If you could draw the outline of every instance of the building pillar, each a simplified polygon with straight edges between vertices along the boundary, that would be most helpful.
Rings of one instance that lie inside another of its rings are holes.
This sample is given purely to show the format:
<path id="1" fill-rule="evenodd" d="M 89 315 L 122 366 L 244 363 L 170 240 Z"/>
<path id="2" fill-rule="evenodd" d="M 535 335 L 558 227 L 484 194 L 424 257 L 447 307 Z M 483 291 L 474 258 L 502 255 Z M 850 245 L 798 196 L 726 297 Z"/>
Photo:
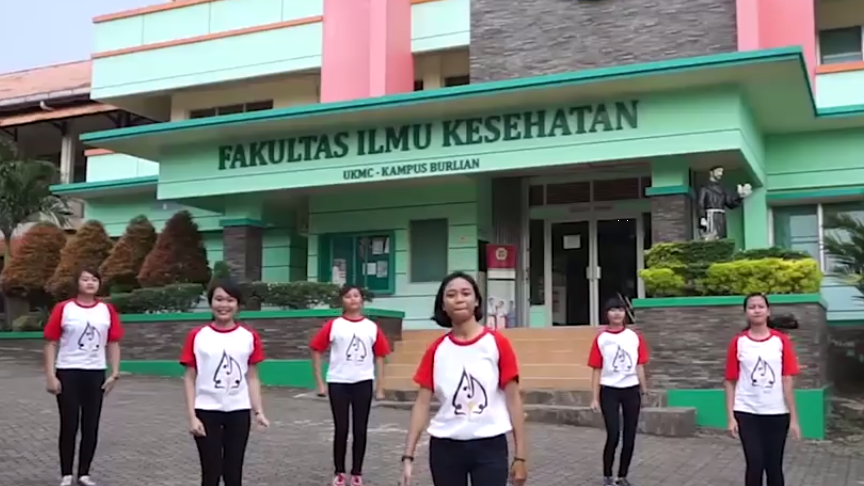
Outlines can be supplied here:
<path id="1" fill-rule="evenodd" d="M 266 225 L 261 220 L 241 219 L 220 219 L 220 225 L 223 229 L 223 259 L 230 269 L 232 278 L 242 281 L 260 281 L 262 277 L 263 249 L 263 230 Z"/>
<path id="2" fill-rule="evenodd" d="M 690 171 L 688 161 L 681 157 L 668 157 L 652 161 L 652 186 L 645 189 L 645 195 L 651 199 L 651 210 L 652 244 L 668 242 L 686 241 L 693 238 L 693 218 L 692 190 L 690 186 Z"/>
<path id="3" fill-rule="evenodd" d="M 414 83 L 413 54 L 411 48 L 411 0 L 324 0 L 323 47 L 321 78 L 321 103 L 345 101 L 413 91 Z"/>
<path id="4" fill-rule="evenodd" d="M 78 143 L 77 136 L 74 132 L 70 131 L 63 135 L 61 139 L 60 158 L 60 183 L 67 184 L 74 182 L 74 172 L 79 149 L 80 147 Z"/>
<path id="5" fill-rule="evenodd" d="M 798 47 L 802 48 L 807 69 L 811 82 L 815 82 L 815 69 L 817 65 L 815 6 L 817 2 L 810 0 L 736 0 L 737 36 L 738 50 L 742 51 L 789 47 Z"/>
<path id="6" fill-rule="evenodd" d="M 769 248 L 769 227 L 767 197 L 767 190 L 763 187 L 754 187 L 751 195 L 744 199 L 743 206 L 744 246 L 745 250 L 764 248 Z"/>

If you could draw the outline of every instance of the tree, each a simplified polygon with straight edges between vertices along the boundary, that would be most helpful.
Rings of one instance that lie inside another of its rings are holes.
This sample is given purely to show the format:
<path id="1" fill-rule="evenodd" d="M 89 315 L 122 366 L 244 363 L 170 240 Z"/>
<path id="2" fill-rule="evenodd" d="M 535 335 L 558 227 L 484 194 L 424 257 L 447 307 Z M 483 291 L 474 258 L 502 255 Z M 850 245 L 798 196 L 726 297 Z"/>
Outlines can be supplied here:
<path id="1" fill-rule="evenodd" d="M 825 225 L 825 229 L 834 230 L 827 233 L 824 239 L 825 249 L 831 257 L 833 265 L 830 271 L 836 274 L 859 291 L 858 299 L 864 299 L 864 222 L 847 213 L 839 213 L 828 218 Z"/>
<path id="2" fill-rule="evenodd" d="M 75 235 L 71 237 L 61 251 L 59 264 L 46 286 L 46 291 L 59 300 L 69 298 L 77 294 L 77 283 L 74 279 L 76 273 L 80 270 L 89 268 L 98 269 L 109 255 L 113 247 L 113 243 L 101 222 L 95 220 L 91 220 L 84 223 L 78 230 Z"/>
<path id="3" fill-rule="evenodd" d="M 145 215 L 140 215 L 130 221 L 124 233 L 113 248 L 107 259 L 102 263 L 100 270 L 105 288 L 114 292 L 128 292 L 140 286 L 137 277 L 147 256 L 153 248 L 157 238 L 156 229 Z"/>
<path id="4" fill-rule="evenodd" d="M 138 280 L 142 287 L 162 287 L 170 284 L 183 283 L 196 283 L 203 286 L 209 283 L 211 274 L 208 262 L 206 249 L 197 225 L 189 212 L 184 210 L 176 213 L 167 221 L 163 230 L 159 236 L 153 249 L 147 256 L 138 275 Z"/>
<path id="5" fill-rule="evenodd" d="M 61 197 L 53 195 L 49 187 L 59 181 L 59 170 L 52 162 L 28 158 L 20 152 L 16 144 L 0 135 L 0 232 L 5 240 L 10 243 L 16 229 L 22 224 L 43 219 L 55 222 L 61 227 L 65 225 L 70 213 L 66 201 Z M 10 245 L 5 245 L 5 257 L 10 256 Z"/>
<path id="6" fill-rule="evenodd" d="M 5 265 L 0 275 L 0 288 L 5 295 L 34 301 L 42 301 L 45 296 L 45 286 L 54 273 L 60 261 L 60 255 L 66 241 L 66 234 L 61 228 L 51 222 L 40 222 L 33 226 L 22 236 L 16 240 L 9 263 Z"/>

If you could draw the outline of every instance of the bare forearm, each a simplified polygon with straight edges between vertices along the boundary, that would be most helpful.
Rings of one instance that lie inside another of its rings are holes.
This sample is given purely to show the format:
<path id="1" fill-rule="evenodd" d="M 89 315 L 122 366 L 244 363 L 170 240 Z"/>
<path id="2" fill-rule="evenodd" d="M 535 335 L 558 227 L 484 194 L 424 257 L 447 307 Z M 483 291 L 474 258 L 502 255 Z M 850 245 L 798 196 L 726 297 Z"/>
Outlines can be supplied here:
<path id="1" fill-rule="evenodd" d="M 196 417 L 195 410 L 195 384 L 197 373 L 193 368 L 188 368 L 184 376 L 184 388 L 187 411 L 187 416 L 190 420 Z"/>
<path id="2" fill-rule="evenodd" d="M 405 451 L 405 455 L 413 457 L 415 452 L 417 443 L 423 430 L 427 425 L 429 418 L 429 409 L 431 401 L 431 391 L 423 389 L 419 392 L 412 409 L 411 417 L 408 434 L 406 440 Z"/>
<path id="3" fill-rule="evenodd" d="M 525 459 L 526 452 L 525 437 L 525 420 L 524 407 L 518 385 L 514 382 L 507 385 L 506 394 L 509 415 L 513 429 L 512 431 L 515 449 L 514 453 L 515 457 Z"/>
<path id="4" fill-rule="evenodd" d="M 734 418 L 735 389 L 736 383 L 732 381 L 726 380 L 724 384 L 726 400 L 726 409 L 728 418 Z"/>
<path id="5" fill-rule="evenodd" d="M 600 391 L 600 382 L 601 370 L 595 368 L 592 372 L 591 387 L 593 400 L 599 401 Z"/>
<path id="6" fill-rule="evenodd" d="M 322 358 L 321 353 L 316 351 L 312 351 L 311 355 L 313 368 L 313 374 L 317 384 L 322 386 L 324 383 L 322 372 L 322 364 L 321 366 Z"/>
<path id="7" fill-rule="evenodd" d="M 637 365 L 637 375 L 639 380 L 640 388 L 644 394 L 648 389 L 648 384 L 646 375 L 644 365 Z"/>
<path id="8" fill-rule="evenodd" d="M 45 342 L 44 351 L 44 369 L 46 377 L 54 376 L 55 372 L 56 359 L 57 347 L 57 343 L 53 341 Z"/>
<path id="9" fill-rule="evenodd" d="M 120 374 L 121 352 L 119 343 L 115 342 L 110 342 L 107 347 L 108 355 L 108 359 L 110 368 L 110 372 L 112 376 L 116 376 Z"/>
<path id="10" fill-rule="evenodd" d="M 384 377 L 385 359 L 382 357 L 378 357 L 375 359 L 376 377 L 376 390 L 384 390 Z"/>
<path id="11" fill-rule="evenodd" d="M 795 398 L 794 381 L 793 377 L 783 377 L 783 381 L 784 399 L 790 412 L 790 419 L 794 422 L 798 422 L 798 413 Z"/>
<path id="12" fill-rule="evenodd" d="M 264 413 L 260 378 L 256 367 L 252 366 L 250 369 L 247 377 L 249 389 L 250 401 L 254 413 L 262 414 Z"/>

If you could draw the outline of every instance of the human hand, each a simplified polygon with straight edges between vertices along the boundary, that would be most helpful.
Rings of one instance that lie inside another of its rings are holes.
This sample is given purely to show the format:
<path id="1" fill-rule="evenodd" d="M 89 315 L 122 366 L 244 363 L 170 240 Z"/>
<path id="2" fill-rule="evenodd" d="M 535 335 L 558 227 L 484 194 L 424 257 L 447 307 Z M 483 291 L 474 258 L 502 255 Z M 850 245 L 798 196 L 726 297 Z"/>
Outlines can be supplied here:
<path id="1" fill-rule="evenodd" d="M 105 381 L 102 386 L 103 394 L 107 395 L 107 394 L 111 392 L 115 386 L 118 378 L 118 376 L 113 374 L 108 377 Z"/>
<path id="2" fill-rule="evenodd" d="M 752 194 L 752 187 L 748 182 L 747 184 L 739 185 L 737 187 L 738 194 L 741 198 L 745 198 Z"/>
<path id="3" fill-rule="evenodd" d="M 189 431 L 193 436 L 198 437 L 206 437 L 206 431 L 204 426 L 202 422 L 197 417 L 191 419 L 189 426 Z"/>
<path id="4" fill-rule="evenodd" d="M 325 384 L 321 383 L 320 382 L 317 386 L 317 395 L 320 397 L 326 397 L 327 395 L 327 388 Z"/>
<path id="5" fill-rule="evenodd" d="M 378 401 L 382 401 L 386 399 L 385 391 L 382 389 L 376 389 L 375 394 L 375 399 Z"/>
<path id="6" fill-rule="evenodd" d="M 401 486 L 410 486 L 413 472 L 413 460 L 407 458 L 402 461 L 403 462 L 402 481 Z"/>
<path id="7" fill-rule="evenodd" d="M 269 421 L 263 413 L 259 413 L 255 414 L 255 420 L 256 424 L 260 429 L 264 429 L 269 428 L 270 424 Z"/>
<path id="8" fill-rule="evenodd" d="M 517 458 L 513 462 L 511 466 L 510 476 L 511 482 L 514 486 L 522 486 L 526 483 L 527 479 L 527 467 L 525 461 Z"/>
<path id="9" fill-rule="evenodd" d="M 598 400 L 593 398 L 590 404 L 590 409 L 594 412 L 600 412 L 600 405 Z"/>
<path id="10" fill-rule="evenodd" d="M 795 440 L 801 440 L 802 437 L 800 425 L 797 420 L 793 421 L 790 425 L 790 433 Z"/>
<path id="11" fill-rule="evenodd" d="M 46 377 L 46 388 L 47 392 L 53 395 L 59 395 L 62 391 L 62 386 L 60 380 L 56 376 L 53 375 Z"/>
<path id="12" fill-rule="evenodd" d="M 708 223 L 707 218 L 700 218 L 700 223 L 699 223 L 701 227 L 706 228 L 708 227 Z"/>
<path id="13" fill-rule="evenodd" d="M 739 432 L 737 420 L 733 417 L 729 417 L 727 423 L 727 427 L 729 432 L 732 437 L 737 439 L 739 436 Z"/>

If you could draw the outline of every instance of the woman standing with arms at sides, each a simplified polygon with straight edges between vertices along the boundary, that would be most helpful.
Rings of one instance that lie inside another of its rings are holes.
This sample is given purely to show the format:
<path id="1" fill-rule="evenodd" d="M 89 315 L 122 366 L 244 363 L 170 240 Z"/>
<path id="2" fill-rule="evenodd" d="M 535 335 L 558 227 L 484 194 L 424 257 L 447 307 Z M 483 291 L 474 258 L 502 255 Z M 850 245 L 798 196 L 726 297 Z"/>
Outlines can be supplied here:
<path id="1" fill-rule="evenodd" d="M 374 390 L 377 399 L 384 399 L 383 384 L 384 359 L 390 352 L 389 342 L 377 324 L 363 316 L 363 297 L 359 286 L 346 285 L 340 290 L 343 315 L 326 323 L 311 340 L 310 347 L 312 351 L 313 369 L 320 396 L 329 395 L 334 424 L 333 458 L 335 471 L 332 486 L 344 486 L 346 470 L 345 461 L 349 428 L 349 417 L 353 430 L 351 486 L 363 486 L 362 469 L 366 447 L 368 423 Z M 321 356 L 329 348 L 330 352 L 326 387 L 321 372 Z"/>
<path id="2" fill-rule="evenodd" d="M 432 478 L 434 486 L 466 486 L 470 483 L 474 486 L 506 486 L 509 476 L 515 486 L 523 486 L 527 477 L 523 406 L 518 383 L 519 379 L 517 360 L 510 343 L 502 334 L 489 330 L 481 324 L 483 305 L 478 286 L 472 277 L 459 271 L 444 278 L 435 299 L 433 321 L 450 331 L 434 341 L 423 356 L 414 378 L 420 389 L 412 411 L 410 427 L 403 457 L 403 486 L 409 486 L 412 477 L 414 454 L 419 437 L 429 421 L 429 409 L 433 393 L 441 404 L 439 410 L 429 424 L 429 459 Z M 509 465 L 507 432 L 512 432 L 516 454 Z"/>
<path id="3" fill-rule="evenodd" d="M 788 336 L 769 327 L 770 307 L 767 297 L 763 294 L 755 293 L 745 297 L 744 306 L 747 319 L 747 326 L 744 331 L 734 337 L 728 349 L 725 387 L 729 429 L 733 437 L 739 437 L 743 447 L 746 463 L 745 486 L 763 486 L 763 476 L 767 478 L 767 486 L 785 486 L 785 481 L 782 466 L 787 435 L 791 431 L 794 438 L 801 439 L 801 434 L 794 397 L 794 377 L 799 371 L 796 353 Z"/>
<path id="4" fill-rule="evenodd" d="M 607 436 L 603 452 L 603 485 L 631 486 L 627 477 L 635 446 L 635 441 L 643 395 L 648 391 L 644 367 L 648 360 L 648 350 L 641 336 L 626 326 L 626 303 L 619 298 L 612 298 L 605 305 L 608 327 L 596 337 L 590 352 L 588 363 L 593 369 L 592 380 L 593 397 L 591 407 L 595 411 L 601 411 L 604 419 Z M 620 435 L 623 439 L 617 479 L 612 476 L 614 459 Z"/>
<path id="5" fill-rule="evenodd" d="M 180 362 L 186 369 L 184 380 L 189 429 L 196 442 L 201 466 L 201 486 L 218 486 L 221 478 L 226 486 L 241 486 L 243 465 L 249 436 L 252 416 L 258 426 L 265 428 L 270 425 L 264 413 L 257 365 L 265 360 L 260 336 L 252 329 L 236 321 L 235 317 L 242 302 L 242 291 L 236 283 L 226 279 L 212 283 L 207 296 L 213 315 L 213 322 L 192 330 L 187 337 L 181 353 Z"/>
<path id="6" fill-rule="evenodd" d="M 122 326 L 114 307 L 95 298 L 100 288 L 100 276 L 96 270 L 85 269 L 76 274 L 78 293 L 76 297 L 57 304 L 54 308 L 44 328 L 46 343 L 44 351 L 47 391 L 56 396 L 60 418 L 59 448 L 61 467 L 61 486 L 73 486 L 73 468 L 76 438 L 80 424 L 81 436 L 77 480 L 80 486 L 96 486 L 90 475 L 90 469 L 97 446 L 99 425 L 104 395 L 111 391 L 119 377 L 120 355 L 119 342 L 124 334 Z M 106 377 L 106 364 L 110 364 L 110 374 Z"/>

